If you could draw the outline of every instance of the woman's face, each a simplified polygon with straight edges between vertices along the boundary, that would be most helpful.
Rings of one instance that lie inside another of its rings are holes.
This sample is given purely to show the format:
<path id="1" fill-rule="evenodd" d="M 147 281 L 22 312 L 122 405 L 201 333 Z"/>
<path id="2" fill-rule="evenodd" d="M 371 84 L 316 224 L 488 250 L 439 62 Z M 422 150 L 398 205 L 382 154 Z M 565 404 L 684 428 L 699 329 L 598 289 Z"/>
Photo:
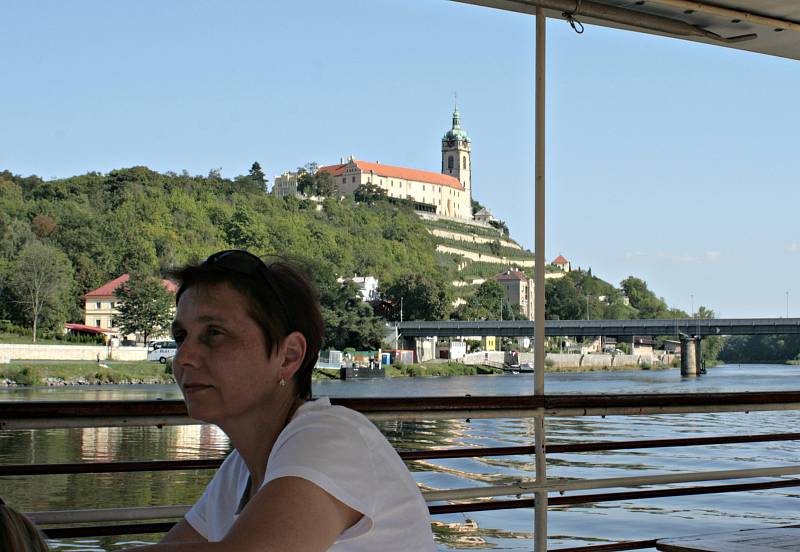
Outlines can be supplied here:
<path id="1" fill-rule="evenodd" d="M 190 287 L 181 297 L 173 324 L 173 334 L 178 347 L 173 363 L 175 377 L 183 393 L 190 416 L 196 419 L 222 425 L 228 422 L 240 421 L 250 415 L 258 416 L 275 403 L 274 398 L 280 378 L 280 355 L 276 353 L 269 360 L 260 326 L 249 316 L 245 297 L 227 284 Z"/>

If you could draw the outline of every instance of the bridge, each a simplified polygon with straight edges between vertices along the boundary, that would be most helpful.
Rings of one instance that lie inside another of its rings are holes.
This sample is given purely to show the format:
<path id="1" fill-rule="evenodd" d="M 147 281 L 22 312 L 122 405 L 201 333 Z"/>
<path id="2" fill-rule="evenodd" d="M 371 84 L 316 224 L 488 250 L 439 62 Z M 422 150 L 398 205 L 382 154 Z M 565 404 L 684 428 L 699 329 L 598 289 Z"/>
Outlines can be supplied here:
<path id="1" fill-rule="evenodd" d="M 641 336 L 693 336 L 701 338 L 708 336 L 800 334 L 800 318 L 698 319 L 686 319 L 587 320 L 545 320 L 545 336 L 595 337 L 600 336 L 626 337 Z M 416 321 L 402 322 L 397 325 L 398 333 L 405 338 L 475 336 L 521 337 L 534 335 L 534 322 L 526 320 L 508 321 Z"/>
<path id="2" fill-rule="evenodd" d="M 704 336 L 800 334 L 800 318 L 698 319 L 590 320 L 545 320 L 545 336 L 596 337 L 673 336 L 681 341 L 681 375 L 695 375 L 705 372 L 701 354 L 701 341 Z M 416 338 L 472 336 L 525 337 L 534 335 L 534 322 L 525 320 L 511 321 L 424 321 L 402 322 L 397 325 L 397 331 L 407 345 Z"/>

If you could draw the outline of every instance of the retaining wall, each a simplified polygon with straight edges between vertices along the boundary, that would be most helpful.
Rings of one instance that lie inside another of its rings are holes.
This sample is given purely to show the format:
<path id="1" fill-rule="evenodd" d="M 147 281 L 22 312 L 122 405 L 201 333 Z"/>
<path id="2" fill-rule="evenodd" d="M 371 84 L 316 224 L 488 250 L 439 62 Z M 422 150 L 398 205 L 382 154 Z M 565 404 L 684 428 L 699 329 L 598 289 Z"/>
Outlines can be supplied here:
<path id="1" fill-rule="evenodd" d="M 648 356 L 630 355 L 619 354 L 615 355 L 607 354 L 586 354 L 546 353 L 546 361 L 548 365 L 561 368 L 597 368 L 640 365 L 643 361 L 652 364 L 654 359 Z M 466 364 L 480 364 L 487 360 L 493 363 L 504 363 L 505 353 L 498 351 L 480 352 L 467 354 L 462 361 Z M 534 362 L 534 353 L 519 353 L 519 363 Z"/>
<path id="2" fill-rule="evenodd" d="M 59 360 L 96 361 L 98 353 L 101 360 L 140 361 L 147 359 L 147 347 L 113 347 L 86 345 L 48 345 L 26 344 L 0 344 L 0 362 L 8 362 L 12 360 Z"/>

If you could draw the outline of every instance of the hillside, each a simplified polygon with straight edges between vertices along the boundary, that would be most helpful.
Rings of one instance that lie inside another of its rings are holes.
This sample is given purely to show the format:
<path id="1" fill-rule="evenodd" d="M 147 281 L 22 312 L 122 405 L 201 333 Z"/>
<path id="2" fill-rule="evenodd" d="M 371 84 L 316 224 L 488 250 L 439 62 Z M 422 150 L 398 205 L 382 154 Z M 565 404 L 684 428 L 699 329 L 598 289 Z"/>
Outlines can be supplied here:
<path id="1" fill-rule="evenodd" d="M 161 174 L 142 166 L 48 181 L 0 172 L 0 320 L 30 328 L 30 314 L 22 307 L 12 282 L 20 278 L 19 254 L 29 244 L 43 245 L 54 262 L 64 263 L 62 296 L 41 312 L 41 328 L 59 329 L 64 321 L 82 321 L 82 294 L 124 273 L 166 275 L 169 270 L 186 263 L 200 261 L 216 250 L 242 247 L 260 255 L 280 254 L 304 262 L 320 287 L 324 312 L 330 331 L 326 341 L 331 346 L 380 344 L 383 320 L 398 319 L 401 300 L 405 299 L 405 319 L 477 318 L 494 317 L 500 288 L 488 278 L 514 265 L 532 276 L 533 254 L 496 228 L 418 214 L 407 206 L 392 204 L 381 198 L 326 197 L 316 201 L 265 194 L 263 181 L 251 175 L 226 180 L 213 171 L 206 177 L 172 173 Z M 598 318 L 644 318 L 686 315 L 669 309 L 641 280 L 630 277 L 618 288 L 593 276 L 590 272 L 574 271 L 562 278 L 547 278 L 547 314 L 549 318 L 584 318 L 588 314 Z M 385 300 L 374 308 L 356 300 L 353 290 L 343 290 L 337 279 L 357 274 L 377 276 Z M 473 303 L 460 311 L 452 306 L 459 297 Z"/>

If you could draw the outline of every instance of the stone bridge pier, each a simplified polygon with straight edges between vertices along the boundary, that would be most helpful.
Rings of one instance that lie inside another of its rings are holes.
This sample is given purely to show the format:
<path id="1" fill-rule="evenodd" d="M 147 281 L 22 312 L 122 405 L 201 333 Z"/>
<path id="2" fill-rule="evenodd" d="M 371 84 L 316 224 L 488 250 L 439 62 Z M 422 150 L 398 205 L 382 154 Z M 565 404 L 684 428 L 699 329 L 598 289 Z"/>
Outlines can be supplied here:
<path id="1" fill-rule="evenodd" d="M 702 360 L 702 355 L 701 338 L 698 336 L 683 336 L 680 338 L 681 348 L 681 376 L 693 376 L 702 374 L 704 371 Z"/>

